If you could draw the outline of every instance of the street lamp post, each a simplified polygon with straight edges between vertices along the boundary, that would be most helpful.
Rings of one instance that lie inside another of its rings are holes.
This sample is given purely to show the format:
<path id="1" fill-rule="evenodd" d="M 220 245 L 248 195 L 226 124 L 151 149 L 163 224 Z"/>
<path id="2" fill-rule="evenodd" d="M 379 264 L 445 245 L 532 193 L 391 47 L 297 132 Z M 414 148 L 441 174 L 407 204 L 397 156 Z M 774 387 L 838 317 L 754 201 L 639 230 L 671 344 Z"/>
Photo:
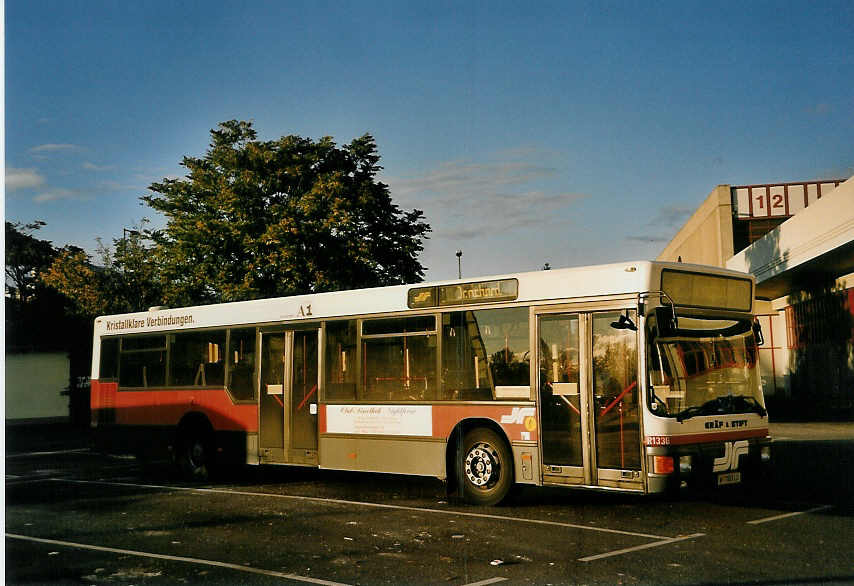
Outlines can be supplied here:
<path id="1" fill-rule="evenodd" d="M 458 260 L 458 278 L 462 279 L 461 278 L 461 259 L 463 252 L 462 250 L 457 250 L 456 252 L 456 256 Z"/>

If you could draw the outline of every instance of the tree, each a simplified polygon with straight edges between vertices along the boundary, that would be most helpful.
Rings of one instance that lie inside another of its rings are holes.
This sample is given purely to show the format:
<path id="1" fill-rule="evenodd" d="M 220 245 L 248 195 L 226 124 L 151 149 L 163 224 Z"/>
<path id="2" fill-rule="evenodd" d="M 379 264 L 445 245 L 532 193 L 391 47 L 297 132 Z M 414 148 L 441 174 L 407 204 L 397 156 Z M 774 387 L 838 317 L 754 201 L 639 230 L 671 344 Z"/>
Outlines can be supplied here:
<path id="1" fill-rule="evenodd" d="M 74 246 L 67 246 L 60 250 L 50 267 L 41 274 L 43 282 L 61 293 L 73 302 L 74 313 L 91 319 L 99 315 L 140 311 L 163 302 L 158 267 L 152 249 L 145 245 L 148 232 L 144 228 L 148 220 L 144 218 L 136 228 L 122 238 L 114 240 L 112 249 L 98 239 L 98 254 L 100 264 L 96 265 L 90 256 L 81 249 Z"/>
<path id="2" fill-rule="evenodd" d="M 40 285 L 39 274 L 50 265 L 57 253 L 51 242 L 34 237 L 33 233 L 47 224 L 42 221 L 38 220 L 28 224 L 23 224 L 19 222 L 5 222 L 5 273 L 9 283 L 10 292 L 13 298 L 17 298 L 23 304 L 27 304 L 36 294 Z"/>
<path id="3" fill-rule="evenodd" d="M 273 141 L 259 141 L 251 122 L 231 120 L 211 131 L 211 145 L 203 157 L 184 157 L 182 164 L 189 171 L 184 179 L 166 179 L 149 187 L 153 193 L 142 198 L 150 207 L 166 215 L 167 227 L 152 234 L 168 304 L 220 302 L 422 281 L 424 270 L 417 258 L 430 228 L 420 210 L 403 211 L 392 202 L 388 186 L 376 180 L 380 159 L 374 139 L 369 133 L 340 148 L 328 136 L 315 141 L 297 136 L 285 136 Z"/>
<path id="4" fill-rule="evenodd" d="M 91 364 L 90 354 L 91 344 L 91 321 L 72 315 L 70 300 L 46 284 L 40 277 L 61 253 L 48 241 L 36 238 L 33 233 L 46 225 L 42 220 L 28 224 L 6 222 L 6 277 L 10 295 L 6 300 L 5 331 L 6 349 L 10 352 L 66 352 L 72 358 L 71 380 L 84 376 Z"/>

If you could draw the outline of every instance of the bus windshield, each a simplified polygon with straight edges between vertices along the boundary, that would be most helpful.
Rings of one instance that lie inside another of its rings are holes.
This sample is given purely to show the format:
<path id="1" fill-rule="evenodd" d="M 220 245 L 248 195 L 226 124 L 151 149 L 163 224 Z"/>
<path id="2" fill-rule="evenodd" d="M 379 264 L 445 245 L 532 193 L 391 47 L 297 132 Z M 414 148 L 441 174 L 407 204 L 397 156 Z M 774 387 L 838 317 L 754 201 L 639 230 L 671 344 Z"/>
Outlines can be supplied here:
<path id="1" fill-rule="evenodd" d="M 647 331 L 648 343 L 649 408 L 658 416 L 677 418 L 680 422 L 698 415 L 717 415 L 753 412 L 766 415 L 757 361 L 758 351 L 750 319 L 720 319 L 679 317 L 679 330 L 667 337 L 659 337 L 654 318 L 650 319 Z"/>

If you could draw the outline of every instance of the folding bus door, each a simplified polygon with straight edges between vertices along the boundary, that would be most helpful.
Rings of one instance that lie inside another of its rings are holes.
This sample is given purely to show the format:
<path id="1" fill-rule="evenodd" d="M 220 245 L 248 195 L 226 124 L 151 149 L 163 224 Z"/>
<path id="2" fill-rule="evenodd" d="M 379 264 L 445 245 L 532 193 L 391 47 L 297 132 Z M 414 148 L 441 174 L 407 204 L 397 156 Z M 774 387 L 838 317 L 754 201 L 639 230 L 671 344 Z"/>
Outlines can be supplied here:
<path id="1" fill-rule="evenodd" d="M 588 418 L 584 415 L 587 411 L 586 386 L 586 376 L 582 376 L 582 337 L 583 318 L 577 314 L 556 313 L 539 316 L 537 325 L 539 356 L 539 381 L 542 451 L 545 481 L 562 484 L 586 484 L 585 463 L 588 458 L 583 438 L 587 436 Z"/>
<path id="2" fill-rule="evenodd" d="M 272 463 L 317 464 L 317 413 L 318 367 L 318 329 L 262 332 L 261 347 L 261 380 L 259 412 L 259 457 L 262 462 Z"/>
<path id="3" fill-rule="evenodd" d="M 641 463 L 640 396 L 638 390 L 638 332 L 624 325 L 628 323 L 637 324 L 636 312 L 630 311 L 597 312 L 590 315 L 592 340 L 591 349 L 591 378 L 593 437 L 595 465 L 595 483 L 600 486 L 642 490 Z M 620 320 L 628 312 L 629 321 Z"/>
<path id="4" fill-rule="evenodd" d="M 539 376 L 540 424 L 542 446 L 543 482 L 550 484 L 582 485 L 641 490 L 644 486 L 641 474 L 640 412 L 637 379 L 637 331 L 624 327 L 625 321 L 620 321 L 621 311 L 604 312 L 540 313 L 537 320 Z M 631 318 L 637 322 L 633 312 L 629 312 Z"/>

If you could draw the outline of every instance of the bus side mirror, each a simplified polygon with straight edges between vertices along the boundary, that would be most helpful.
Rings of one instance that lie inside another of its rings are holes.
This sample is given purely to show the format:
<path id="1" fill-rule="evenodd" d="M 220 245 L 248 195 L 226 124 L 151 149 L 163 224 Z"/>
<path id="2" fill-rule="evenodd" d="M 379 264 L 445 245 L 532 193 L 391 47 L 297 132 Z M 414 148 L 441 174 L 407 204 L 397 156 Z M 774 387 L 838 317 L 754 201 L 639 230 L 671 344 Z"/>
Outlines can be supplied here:
<path id="1" fill-rule="evenodd" d="M 677 335 L 678 327 L 678 321 L 671 306 L 660 306 L 655 309 L 656 322 L 658 325 L 659 336 L 664 337 L 671 337 Z"/>
<path id="2" fill-rule="evenodd" d="M 758 320 L 753 322 L 753 326 L 752 327 L 757 346 L 763 346 L 765 342 L 761 327 L 761 325 Z"/>

